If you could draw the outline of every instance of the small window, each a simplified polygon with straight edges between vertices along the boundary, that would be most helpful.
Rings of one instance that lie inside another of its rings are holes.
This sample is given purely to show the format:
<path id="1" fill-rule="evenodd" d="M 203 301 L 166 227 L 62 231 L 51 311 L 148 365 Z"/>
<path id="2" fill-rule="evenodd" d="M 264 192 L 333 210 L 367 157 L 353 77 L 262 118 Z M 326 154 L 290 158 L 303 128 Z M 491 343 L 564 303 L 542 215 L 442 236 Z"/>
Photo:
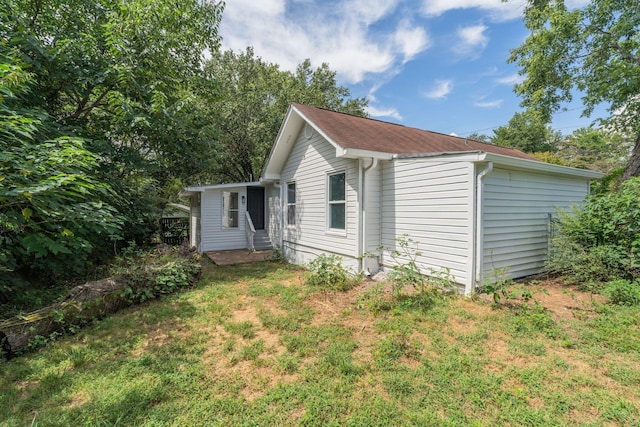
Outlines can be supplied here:
<path id="1" fill-rule="evenodd" d="M 238 192 L 231 192 L 223 191 L 223 213 L 222 224 L 224 228 L 237 228 L 239 221 L 238 198 Z"/>
<path id="2" fill-rule="evenodd" d="M 296 188 L 295 183 L 289 183 L 287 186 L 287 225 L 296 225 Z"/>
<path id="3" fill-rule="evenodd" d="M 345 230 L 346 219 L 345 172 L 329 175 L 328 180 L 328 224 L 330 229 Z"/>

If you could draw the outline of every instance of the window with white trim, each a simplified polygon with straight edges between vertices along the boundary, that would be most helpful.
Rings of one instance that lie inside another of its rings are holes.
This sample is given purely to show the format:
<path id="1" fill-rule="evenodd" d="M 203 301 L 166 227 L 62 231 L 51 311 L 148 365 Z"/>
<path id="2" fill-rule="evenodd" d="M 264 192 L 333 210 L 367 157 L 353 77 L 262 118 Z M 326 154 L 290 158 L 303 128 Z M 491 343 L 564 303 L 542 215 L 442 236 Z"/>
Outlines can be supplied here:
<path id="1" fill-rule="evenodd" d="M 223 191 L 222 196 L 222 204 L 223 208 L 222 223 L 223 228 L 237 228 L 239 223 L 238 192 L 233 192 Z"/>
<path id="2" fill-rule="evenodd" d="M 334 230 L 346 230 L 346 176 L 345 172 L 328 175 L 328 228 Z"/>
<path id="3" fill-rule="evenodd" d="M 294 226 L 296 223 L 296 186 L 294 182 L 287 184 L 287 224 L 290 226 Z"/>

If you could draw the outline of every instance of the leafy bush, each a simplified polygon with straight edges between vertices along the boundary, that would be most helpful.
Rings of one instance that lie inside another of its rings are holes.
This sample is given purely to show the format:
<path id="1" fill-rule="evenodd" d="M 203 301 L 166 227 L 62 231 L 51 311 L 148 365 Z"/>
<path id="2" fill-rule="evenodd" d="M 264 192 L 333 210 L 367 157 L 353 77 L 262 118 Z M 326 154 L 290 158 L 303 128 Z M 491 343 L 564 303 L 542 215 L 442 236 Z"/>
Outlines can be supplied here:
<path id="1" fill-rule="evenodd" d="M 139 303 L 166 294 L 172 293 L 181 288 L 190 285 L 195 282 L 200 273 L 200 264 L 193 259 L 177 257 L 173 252 L 169 255 L 159 256 L 155 254 L 139 252 L 134 249 L 128 249 L 124 258 L 118 259 L 119 263 L 113 270 L 113 274 L 124 278 L 127 284 L 123 291 L 122 296 L 132 303 Z"/>
<path id="2" fill-rule="evenodd" d="M 629 306 L 635 306 L 640 305 L 640 279 L 636 279 L 633 283 L 627 280 L 617 280 L 607 283 L 604 292 L 612 303 L 616 305 Z"/>
<path id="3" fill-rule="evenodd" d="M 583 206 L 573 208 L 571 212 L 558 212 L 558 232 L 553 239 L 553 251 L 550 261 L 550 268 L 554 271 L 567 275 L 573 282 L 596 282 L 600 283 L 620 279 L 632 280 L 640 275 L 640 198 L 640 177 L 634 177 L 622 183 L 619 191 L 607 194 L 591 196 Z"/>
<path id="4" fill-rule="evenodd" d="M 406 234 L 396 238 L 396 244 L 399 249 L 386 248 L 395 263 L 388 277 L 393 283 L 394 296 L 400 296 L 402 290 L 406 285 L 411 285 L 418 294 L 422 295 L 429 291 L 437 290 L 442 291 L 448 291 L 452 289 L 455 281 L 448 268 L 438 269 L 428 268 L 428 273 L 424 274 L 418 265 L 417 258 L 423 254 L 418 249 L 418 242 L 412 239 Z"/>
<path id="5" fill-rule="evenodd" d="M 354 287 L 359 281 L 360 277 L 350 271 L 342 265 L 342 257 L 332 255 L 322 254 L 309 263 L 308 267 L 314 273 L 305 281 L 309 285 L 334 290 L 345 291 Z"/>

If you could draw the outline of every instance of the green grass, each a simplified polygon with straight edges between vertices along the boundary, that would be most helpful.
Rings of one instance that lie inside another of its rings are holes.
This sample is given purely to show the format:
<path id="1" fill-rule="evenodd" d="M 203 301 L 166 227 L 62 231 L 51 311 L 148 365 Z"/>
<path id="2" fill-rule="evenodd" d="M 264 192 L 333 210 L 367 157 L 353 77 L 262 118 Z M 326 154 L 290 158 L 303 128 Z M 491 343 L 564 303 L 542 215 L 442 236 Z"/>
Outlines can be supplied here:
<path id="1" fill-rule="evenodd" d="M 267 263 L 218 268 L 205 263 L 202 281 L 194 288 L 126 310 L 29 354 L 0 365 L 0 426 L 119 425 L 160 426 L 205 425 L 408 426 L 581 425 L 640 425 L 640 308 L 599 305 L 587 306 L 589 315 L 559 319 L 538 305 L 494 307 L 487 303 L 454 297 L 426 301 L 406 299 L 394 305 L 373 294 L 374 305 L 363 304 L 360 289 L 344 293 L 310 289 L 303 284 L 307 273 L 290 265 Z"/>

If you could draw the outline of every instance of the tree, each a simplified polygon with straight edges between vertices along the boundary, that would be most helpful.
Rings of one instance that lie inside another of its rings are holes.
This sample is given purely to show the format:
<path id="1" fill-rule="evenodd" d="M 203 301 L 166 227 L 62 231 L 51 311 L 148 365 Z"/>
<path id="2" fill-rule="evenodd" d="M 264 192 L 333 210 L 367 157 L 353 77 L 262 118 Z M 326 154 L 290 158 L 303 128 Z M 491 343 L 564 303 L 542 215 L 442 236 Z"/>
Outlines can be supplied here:
<path id="1" fill-rule="evenodd" d="M 107 200 L 125 216 L 124 234 L 126 239 L 146 240 L 155 226 L 155 214 L 164 182 L 193 172 L 180 159 L 199 159 L 192 163 L 198 167 L 208 167 L 212 145 L 202 131 L 208 128 L 208 120 L 202 108 L 190 108 L 199 104 L 194 89 L 203 77 L 202 67 L 205 51 L 216 51 L 219 47 L 218 27 L 223 7 L 222 3 L 214 1 L 185 0 L 6 0 L 0 9 L 0 50 L 13 54 L 32 76 L 33 90 L 23 97 L 22 102 L 46 113 L 46 122 L 42 128 L 50 131 L 49 139 L 64 135 L 85 138 L 84 147 L 99 157 L 99 179 L 112 187 L 117 195 Z"/>
<path id="2" fill-rule="evenodd" d="M 569 136 L 558 143 L 558 150 L 557 155 L 564 160 L 565 164 L 569 166 L 581 168 L 590 168 L 608 174 L 624 166 L 629 156 L 632 144 L 630 140 L 623 135 L 615 132 L 608 132 L 602 129 L 598 129 L 590 127 L 577 129 Z"/>
<path id="3" fill-rule="evenodd" d="M 477 132 L 473 132 L 467 136 L 467 139 L 472 140 L 488 143 L 490 143 L 490 136 L 487 135 L 482 133 Z"/>
<path id="4" fill-rule="evenodd" d="M 0 273 L 0 295 L 7 289 L 7 272 L 14 271 L 31 275 L 35 272 L 43 273 L 50 280 L 86 269 L 92 251 L 101 240 L 117 236 L 122 222 L 114 208 L 103 201 L 103 196 L 111 191 L 110 186 L 97 178 L 98 157 L 86 149 L 82 138 L 58 137 L 49 141 L 45 127 L 47 114 L 37 109 L 21 107 L 20 96 L 27 92 L 30 79 L 12 57 L 0 56 Z"/>
<path id="5" fill-rule="evenodd" d="M 348 88 L 337 85 L 335 73 L 325 64 L 313 70 L 308 59 L 299 65 L 295 73 L 280 70 L 278 65 L 269 63 L 256 56 L 250 46 L 245 52 L 237 53 L 230 51 L 214 54 L 205 67 L 207 78 L 207 99 L 211 106 L 212 127 L 218 132 L 215 141 L 216 160 L 210 174 L 199 176 L 202 181 L 225 182 L 242 182 L 258 179 L 274 142 L 286 111 L 292 101 L 358 115 L 365 115 L 366 100 L 362 98 L 351 99 Z"/>
<path id="6" fill-rule="evenodd" d="M 523 106 L 540 111 L 543 121 L 549 122 L 553 113 L 572 100 L 576 89 L 582 93 L 583 115 L 588 117 L 597 105 L 607 103 L 611 116 L 605 123 L 623 133 L 632 134 L 635 144 L 624 174 L 623 179 L 640 175 L 640 12 L 636 0 L 592 1 L 582 9 L 568 10 L 563 0 L 530 0 L 525 10 L 524 17 L 525 23 L 531 33 L 522 45 L 512 51 L 509 61 L 517 63 L 526 79 L 515 87 L 516 93 L 523 97 Z"/>
<path id="7" fill-rule="evenodd" d="M 494 135 L 489 139 L 492 144 L 519 149 L 527 153 L 546 152 L 552 152 L 556 150 L 556 145 L 561 136 L 558 132 L 555 132 L 545 123 L 540 114 L 532 110 L 528 110 L 521 113 L 515 113 L 507 125 L 494 129 Z"/>
<path id="8" fill-rule="evenodd" d="M 111 239 L 117 235 L 128 241 L 148 242 L 156 225 L 163 187 L 193 171 L 208 167 L 212 149 L 208 113 L 197 91 L 204 79 L 203 64 L 206 51 L 217 51 L 220 40 L 217 33 L 223 7 L 223 2 L 195 0 L 4 0 L 0 8 L 0 58 L 4 70 L 1 97 L 2 143 L 0 211 L 2 218 L 0 244 L 5 269 L 18 270 L 25 266 L 45 266 L 39 270 L 70 271 L 100 257 L 95 250 L 112 248 Z M 31 90 L 21 90 L 14 79 L 20 79 Z M 47 271 L 40 278 L 54 277 Z"/>

